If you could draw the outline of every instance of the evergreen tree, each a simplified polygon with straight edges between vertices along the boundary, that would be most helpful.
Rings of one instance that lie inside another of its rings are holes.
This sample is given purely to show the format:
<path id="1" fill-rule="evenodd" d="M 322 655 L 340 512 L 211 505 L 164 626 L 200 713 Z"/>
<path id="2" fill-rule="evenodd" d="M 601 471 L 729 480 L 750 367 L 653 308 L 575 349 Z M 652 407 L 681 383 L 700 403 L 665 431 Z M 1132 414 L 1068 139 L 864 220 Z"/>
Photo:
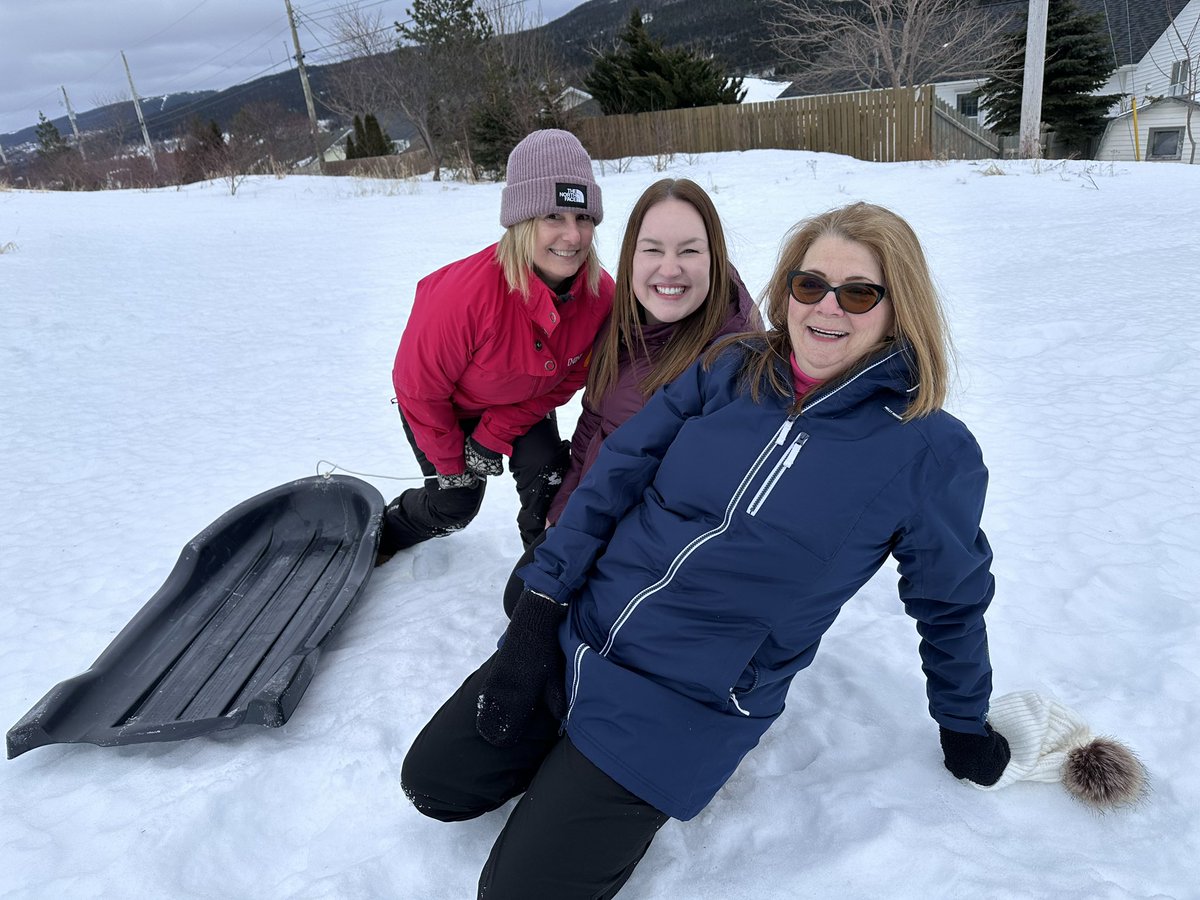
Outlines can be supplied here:
<path id="1" fill-rule="evenodd" d="M 210 119 L 207 123 L 197 117 L 191 120 L 182 136 L 177 164 L 177 173 L 180 183 L 189 183 L 211 178 L 223 170 L 227 158 L 224 135 L 218 123 Z"/>
<path id="2" fill-rule="evenodd" d="M 368 143 L 364 124 L 360 116 L 355 115 L 353 122 L 353 135 L 356 154 L 354 158 L 364 158 L 370 154 L 367 151 Z"/>
<path id="3" fill-rule="evenodd" d="M 424 46 L 452 46 L 463 43 L 474 44 L 482 43 L 494 36 L 494 31 L 485 14 L 476 7 L 475 0 L 414 0 L 408 11 L 411 20 L 405 24 L 397 23 L 397 29 L 401 35 L 416 44 Z"/>
<path id="4" fill-rule="evenodd" d="M 1089 141 L 1103 131 L 1108 110 L 1122 95 L 1098 95 L 1093 93 L 1105 83 L 1115 69 L 1102 16 L 1083 14 L 1072 0 L 1049 0 L 1041 121 L 1071 149 L 1085 152 Z M 987 125 L 1004 134 L 1017 134 L 1020 129 L 1026 28 L 1023 23 L 1011 40 L 1011 52 L 1006 69 L 1016 75 L 992 78 L 981 87 L 981 103 L 989 110 Z"/>
<path id="5" fill-rule="evenodd" d="M 683 48 L 666 48 L 647 33 L 639 10 L 635 8 L 627 24 L 619 36 L 619 46 L 611 52 L 598 55 L 583 85 L 598 102 L 605 114 L 631 113 L 722 104 L 739 103 L 744 95 L 741 77 L 728 77 L 723 65 L 694 51 Z"/>
<path id="6" fill-rule="evenodd" d="M 56 126 L 39 111 L 39 122 L 36 128 L 36 136 L 38 144 L 38 156 L 45 160 L 51 160 L 60 157 L 70 149 Z"/>
<path id="7" fill-rule="evenodd" d="M 375 114 L 368 114 L 364 121 L 364 130 L 367 144 L 363 155 L 368 157 L 392 155 L 393 147 L 391 139 L 382 129 Z"/>
<path id="8" fill-rule="evenodd" d="M 401 48 L 405 71 L 398 84 L 400 105 L 415 128 L 434 164 L 434 180 L 439 180 L 443 158 L 456 151 L 465 165 L 471 165 L 469 137 L 473 109 L 478 101 L 484 76 L 483 46 L 496 35 L 490 21 L 473 0 L 412 0 L 409 23 L 396 25 L 400 37 L 414 45 Z"/>
<path id="9" fill-rule="evenodd" d="M 360 158 L 360 155 L 354 141 L 353 135 L 348 134 L 346 138 L 345 153 L 345 159 L 350 160 Z"/>
<path id="10" fill-rule="evenodd" d="M 527 130 L 523 127 L 514 102 L 511 79 L 504 77 L 504 71 L 489 71 L 483 97 L 473 110 L 470 135 L 473 145 L 473 159 L 483 172 L 496 177 L 503 175 L 509 153 L 524 136 Z"/>

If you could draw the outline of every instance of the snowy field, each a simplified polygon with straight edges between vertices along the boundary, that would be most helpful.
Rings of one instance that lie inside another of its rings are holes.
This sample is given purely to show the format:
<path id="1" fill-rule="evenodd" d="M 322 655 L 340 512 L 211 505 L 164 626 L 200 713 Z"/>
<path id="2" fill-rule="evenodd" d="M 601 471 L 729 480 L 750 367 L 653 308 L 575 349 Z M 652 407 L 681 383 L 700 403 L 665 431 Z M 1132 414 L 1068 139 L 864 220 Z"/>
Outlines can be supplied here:
<path id="1" fill-rule="evenodd" d="M 979 437 L 992 477 L 984 524 L 994 548 L 998 593 L 988 619 L 997 693 L 1028 689 L 1052 694 L 1142 755 L 1153 785 L 1140 807 L 1100 816 L 1053 785 L 1024 783 L 990 794 L 957 783 L 942 767 L 935 724 L 927 716 L 914 627 L 895 596 L 895 571 L 886 567 L 843 612 L 811 668 L 796 677 L 785 715 L 702 815 L 663 830 L 621 897 L 701 900 L 811 898 L 1173 898 L 1200 898 L 1200 549 L 1200 319 L 1195 292 L 1200 256 L 1200 166 L 1071 162 L 873 164 L 807 152 L 764 151 L 674 158 L 667 171 L 708 188 L 727 225 L 733 257 L 753 292 L 763 288 L 784 231 L 804 215 L 862 198 L 891 207 L 914 223 L 944 292 L 959 356 L 952 408 Z M 391 400 L 390 367 L 419 277 L 496 239 L 500 186 L 291 177 L 153 191 L 79 194 L 0 191 L 0 459 L 9 473 L 0 511 L 0 724 L 7 730 L 55 683 L 85 670 L 164 580 L 184 544 L 229 507 L 272 486 L 315 473 L 319 459 L 365 474 L 390 499 L 417 473 Z M 492 486 L 479 519 L 466 531 L 406 552 L 378 571 L 326 654 L 294 717 L 281 729 L 248 728 L 185 742 L 126 746 L 52 745 L 0 764 L 0 898 L 468 898 L 506 810 L 454 827 L 420 817 L 397 783 L 402 757 L 419 727 L 492 647 L 504 623 L 499 595 L 519 549 L 515 493 L 506 478 Z M 648 160 L 597 167 L 607 215 L 597 234 L 603 261 L 614 264 L 626 215 L 638 193 L 659 175 Z"/>

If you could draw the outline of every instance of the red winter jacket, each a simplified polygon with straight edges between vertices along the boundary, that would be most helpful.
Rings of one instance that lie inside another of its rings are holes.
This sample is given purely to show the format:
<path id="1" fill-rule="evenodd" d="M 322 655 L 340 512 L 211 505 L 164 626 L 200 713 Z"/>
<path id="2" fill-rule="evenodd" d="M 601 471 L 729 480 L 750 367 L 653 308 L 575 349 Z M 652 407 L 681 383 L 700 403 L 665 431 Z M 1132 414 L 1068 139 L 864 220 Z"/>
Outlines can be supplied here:
<path id="1" fill-rule="evenodd" d="M 550 508 L 547 519 L 551 525 L 557 521 L 569 497 L 596 458 L 604 439 L 628 419 L 643 408 L 648 398 L 643 394 L 640 386 L 676 329 L 678 323 L 642 325 L 642 336 L 648 353 L 631 361 L 628 348 L 620 347 L 617 379 L 595 405 L 589 393 L 585 393 L 582 404 L 583 408 L 572 439 L 571 464 Z M 730 264 L 731 284 L 729 298 L 729 315 L 713 340 L 729 334 L 761 328 L 762 319 L 737 270 Z"/>
<path id="2" fill-rule="evenodd" d="M 441 475 L 465 472 L 461 419 L 481 417 L 473 435 L 481 445 L 499 453 L 511 454 L 512 441 L 567 400 L 586 382 L 591 345 L 611 309 L 614 285 L 608 273 L 602 273 L 598 296 L 586 291 L 586 272 L 582 269 L 567 299 L 561 302 L 539 278 L 531 278 L 529 299 L 507 287 L 494 245 L 428 275 L 419 282 L 409 320 L 402 336 L 392 373 L 397 400 L 421 450 Z"/>

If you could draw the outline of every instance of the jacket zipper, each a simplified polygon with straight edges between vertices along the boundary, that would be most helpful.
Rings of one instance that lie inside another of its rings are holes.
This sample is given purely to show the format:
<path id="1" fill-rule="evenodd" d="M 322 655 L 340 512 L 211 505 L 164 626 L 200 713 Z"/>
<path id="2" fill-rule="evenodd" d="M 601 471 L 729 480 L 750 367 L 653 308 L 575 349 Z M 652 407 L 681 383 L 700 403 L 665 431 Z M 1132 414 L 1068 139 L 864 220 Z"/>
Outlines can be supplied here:
<path id="1" fill-rule="evenodd" d="M 643 600 L 660 590 L 672 581 L 679 569 L 691 554 L 705 543 L 728 529 L 737 506 L 747 491 L 749 486 L 774 450 L 785 443 L 792 426 L 798 416 L 790 414 L 777 432 L 762 450 L 733 493 L 727 506 L 722 522 L 711 530 L 695 538 L 680 551 L 657 582 L 643 589 L 631 599 L 614 623 L 604 646 L 599 652 L 601 656 L 607 656 L 611 650 L 617 634 Z"/>
<path id="2" fill-rule="evenodd" d="M 606 657 L 611 650 L 618 632 L 642 601 L 668 584 L 689 555 L 713 537 L 718 536 L 727 529 L 738 504 L 749 485 L 775 448 L 784 444 L 798 414 L 789 415 L 778 431 L 763 449 L 734 492 L 726 509 L 724 518 L 720 525 L 695 539 L 682 549 L 669 566 L 667 571 L 659 581 L 635 595 L 612 626 L 607 640 L 600 654 Z M 756 513 L 786 469 L 790 467 L 810 435 L 802 431 L 793 441 L 751 503 L 750 514 Z M 581 643 L 574 653 L 574 680 L 567 712 L 564 721 L 569 720 L 579 693 L 582 658 L 590 648 L 586 643 Z M 895 354 L 891 354 L 836 388 L 817 398 L 805 407 L 802 414 L 828 399 L 870 370 L 892 358 Z M 729 693 L 731 703 L 741 715 L 750 716 L 749 712 L 742 708 L 732 688 Z"/>
<path id="3" fill-rule="evenodd" d="M 581 667 L 582 659 L 590 647 L 585 643 L 580 643 L 574 654 L 572 667 L 573 673 L 571 692 L 566 713 L 560 727 L 560 736 L 565 728 L 565 722 L 570 719 L 578 694 L 581 675 Z"/>
<path id="4" fill-rule="evenodd" d="M 792 465 L 803 447 L 809 438 L 809 434 L 805 432 L 800 432 L 769 474 L 747 509 L 747 514 L 754 517 L 767 499 L 782 476 Z"/>
<path id="5" fill-rule="evenodd" d="M 735 709 L 741 714 L 748 717 L 752 714 L 742 707 L 738 699 L 738 695 L 735 684 L 729 691 L 729 698 Z M 760 673 L 756 664 L 751 660 L 748 667 L 753 671 L 754 677 L 752 683 L 740 694 L 744 697 L 756 688 L 760 677 Z"/>

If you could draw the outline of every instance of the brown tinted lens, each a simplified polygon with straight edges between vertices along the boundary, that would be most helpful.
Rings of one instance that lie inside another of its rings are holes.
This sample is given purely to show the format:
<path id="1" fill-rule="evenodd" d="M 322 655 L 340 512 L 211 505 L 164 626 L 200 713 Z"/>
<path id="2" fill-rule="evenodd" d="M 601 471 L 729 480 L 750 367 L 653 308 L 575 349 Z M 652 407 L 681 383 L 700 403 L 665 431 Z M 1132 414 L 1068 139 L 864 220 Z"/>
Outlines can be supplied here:
<path id="1" fill-rule="evenodd" d="M 867 284 L 843 284 L 837 289 L 839 302 L 845 311 L 851 313 L 860 313 L 865 312 L 872 308 L 879 299 L 879 294 L 875 288 Z"/>
<path id="2" fill-rule="evenodd" d="M 829 285 L 821 279 L 811 275 L 800 274 L 792 277 L 791 288 L 792 296 L 798 301 L 804 304 L 814 304 L 819 302 L 830 289 Z"/>

